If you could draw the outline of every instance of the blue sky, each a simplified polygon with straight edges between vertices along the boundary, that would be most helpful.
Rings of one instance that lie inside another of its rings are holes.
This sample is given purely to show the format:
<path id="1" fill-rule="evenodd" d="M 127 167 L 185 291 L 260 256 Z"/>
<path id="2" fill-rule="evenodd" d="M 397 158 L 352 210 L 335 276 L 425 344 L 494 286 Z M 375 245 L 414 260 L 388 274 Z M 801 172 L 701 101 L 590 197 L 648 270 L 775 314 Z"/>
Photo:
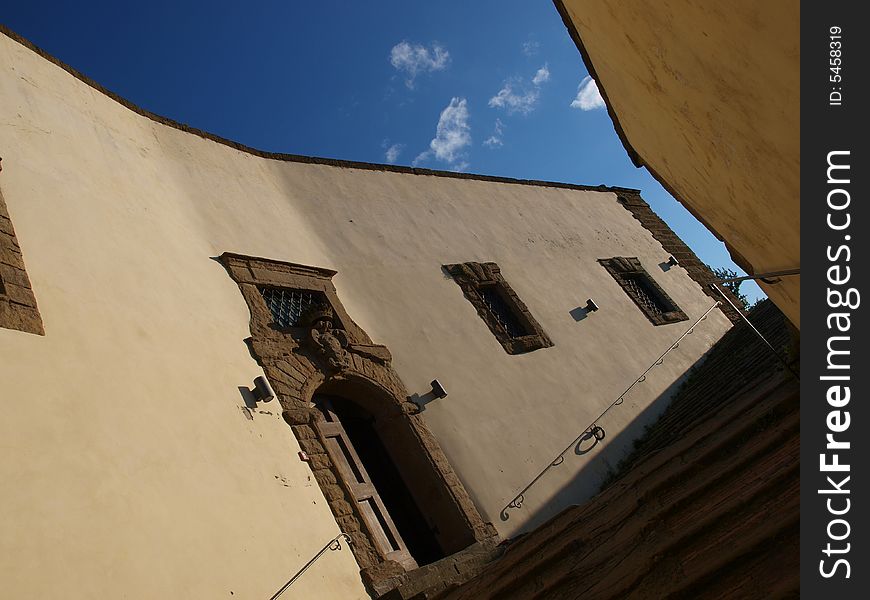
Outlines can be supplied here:
<path id="1" fill-rule="evenodd" d="M 329 2 L 248 1 L 56 2 L 30 1 L 7 4 L 1 17 L 2 23 L 109 89 L 150 111 L 263 150 L 371 162 L 383 162 L 503 176 L 596 185 L 603 184 L 638 188 L 654 209 L 708 264 L 736 269 L 722 245 L 644 170 L 633 167 L 604 109 L 597 106 L 594 83 L 587 80 L 586 68 L 550 0 L 401 1 Z M 750 282 L 741 289 L 752 299 L 762 296 L 759 288 Z"/>

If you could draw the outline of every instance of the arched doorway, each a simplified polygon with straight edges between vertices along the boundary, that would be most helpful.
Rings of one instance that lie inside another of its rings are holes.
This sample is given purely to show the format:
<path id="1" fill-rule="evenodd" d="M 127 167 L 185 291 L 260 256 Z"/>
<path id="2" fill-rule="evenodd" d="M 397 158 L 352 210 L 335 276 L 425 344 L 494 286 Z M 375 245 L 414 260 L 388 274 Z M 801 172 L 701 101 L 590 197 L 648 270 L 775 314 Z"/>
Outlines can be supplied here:
<path id="1" fill-rule="evenodd" d="M 476 543 L 491 541 L 498 535 L 492 525 L 484 522 L 432 432 L 427 428 L 417 405 L 409 401 L 409 393 L 391 364 L 392 356 L 386 347 L 375 343 L 347 314 L 330 279 L 336 271 L 226 252 L 219 258 L 237 284 L 251 312 L 249 349 L 274 388 L 285 422 L 289 425 L 341 530 L 352 538 L 351 547 L 366 584 L 374 594 L 382 594 L 396 586 L 396 578 L 406 571 L 463 550 Z M 332 421 L 317 406 L 325 395 L 333 398 Z M 367 491 L 354 486 L 361 481 L 373 487 Z M 357 456 L 353 463 L 332 457 Z"/>
<path id="2" fill-rule="evenodd" d="M 394 560 L 409 569 L 433 562 L 445 556 L 428 520 L 418 506 L 410 490 L 380 436 L 378 418 L 360 404 L 346 397 L 319 392 L 312 397 L 312 402 L 324 418 L 316 426 L 323 439 L 326 449 L 341 475 L 344 483 L 364 520 L 378 549 L 387 559 Z"/>

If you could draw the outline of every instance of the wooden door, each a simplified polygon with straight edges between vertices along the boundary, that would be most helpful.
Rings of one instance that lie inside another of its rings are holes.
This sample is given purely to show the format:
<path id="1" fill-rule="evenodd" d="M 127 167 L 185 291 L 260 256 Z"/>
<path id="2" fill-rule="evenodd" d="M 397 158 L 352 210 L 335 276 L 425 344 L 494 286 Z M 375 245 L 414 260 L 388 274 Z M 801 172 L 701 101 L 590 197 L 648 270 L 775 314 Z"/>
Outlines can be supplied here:
<path id="1" fill-rule="evenodd" d="M 314 402 L 324 415 L 325 420 L 317 421 L 316 425 L 325 444 L 326 449 L 357 505 L 373 542 L 385 558 L 400 563 L 408 570 L 417 568 L 417 563 L 410 554 L 382 501 L 352 443 L 334 410 L 332 397 L 323 395 L 315 395 Z"/>

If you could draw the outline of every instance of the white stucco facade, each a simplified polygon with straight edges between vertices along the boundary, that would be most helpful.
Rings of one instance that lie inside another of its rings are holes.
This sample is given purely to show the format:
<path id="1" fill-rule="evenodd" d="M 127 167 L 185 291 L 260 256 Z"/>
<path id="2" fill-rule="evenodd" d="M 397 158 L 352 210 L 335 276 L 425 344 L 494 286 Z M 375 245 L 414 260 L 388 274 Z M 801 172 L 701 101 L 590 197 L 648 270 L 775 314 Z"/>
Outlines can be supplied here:
<path id="1" fill-rule="evenodd" d="M 450 395 L 428 405 L 423 415 L 481 513 L 507 537 L 593 494 L 608 466 L 595 455 L 571 456 L 526 495 L 524 507 L 503 522 L 498 515 L 515 494 L 713 303 L 682 268 L 661 269 L 669 254 L 609 192 L 312 164 L 264 158 L 169 126 L 135 113 L 12 39 L 0 34 L 0 187 L 11 215 L 45 328 L 45 337 L 0 328 L 0 393 L 6 408 L 0 431 L 4 451 L 0 459 L 0 579 L 10 598 L 267 598 L 339 530 L 276 401 L 247 412 L 240 391 L 262 372 L 245 347 L 250 314 L 237 286 L 214 258 L 226 251 L 337 270 L 334 282 L 346 310 L 377 344 L 386 345 L 409 392 L 423 394 L 437 377 Z M 514 357 L 504 351 L 441 264 L 493 260 L 555 345 Z M 619 431 L 651 421 L 654 411 L 643 412 L 731 326 L 718 309 L 604 421 L 615 459 L 631 441 Z M 634 255 L 688 316 L 690 321 L 654 327 L 596 260 Z M 351 553 L 328 552 L 284 598 L 367 598 Z M 591 297 L 602 309 L 579 321 L 571 314 Z"/>

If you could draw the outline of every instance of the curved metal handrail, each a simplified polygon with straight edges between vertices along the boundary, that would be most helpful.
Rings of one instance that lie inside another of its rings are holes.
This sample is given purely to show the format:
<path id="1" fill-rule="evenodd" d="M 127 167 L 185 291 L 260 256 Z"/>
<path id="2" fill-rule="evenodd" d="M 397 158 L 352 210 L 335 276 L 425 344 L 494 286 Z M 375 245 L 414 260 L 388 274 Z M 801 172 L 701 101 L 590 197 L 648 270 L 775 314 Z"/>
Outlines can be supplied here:
<path id="1" fill-rule="evenodd" d="M 315 562 L 327 551 L 337 551 L 342 548 L 341 543 L 342 538 L 349 546 L 352 542 L 351 537 L 345 533 L 341 533 L 330 541 L 311 559 L 283 586 L 268 600 L 276 600 L 285 591 Z"/>
<path id="2" fill-rule="evenodd" d="M 679 343 L 686 337 L 694 332 L 694 328 L 701 322 L 705 320 L 710 313 L 722 303 L 717 301 L 704 313 L 653 362 L 633 383 L 605 408 L 603 412 L 567 446 L 514 497 L 502 510 L 500 514 L 502 520 L 506 521 L 509 517 L 508 510 L 521 508 L 525 499 L 525 494 L 551 469 L 560 465 L 564 462 L 565 456 L 571 449 L 585 439 L 595 438 L 597 442 L 602 440 L 604 436 L 602 428 L 596 424 L 602 418 L 613 408 L 623 403 L 625 395 L 638 384 L 646 381 L 646 375 L 655 367 L 661 365 L 668 354 L 679 347 Z M 599 438 L 598 429 L 602 432 Z"/>

